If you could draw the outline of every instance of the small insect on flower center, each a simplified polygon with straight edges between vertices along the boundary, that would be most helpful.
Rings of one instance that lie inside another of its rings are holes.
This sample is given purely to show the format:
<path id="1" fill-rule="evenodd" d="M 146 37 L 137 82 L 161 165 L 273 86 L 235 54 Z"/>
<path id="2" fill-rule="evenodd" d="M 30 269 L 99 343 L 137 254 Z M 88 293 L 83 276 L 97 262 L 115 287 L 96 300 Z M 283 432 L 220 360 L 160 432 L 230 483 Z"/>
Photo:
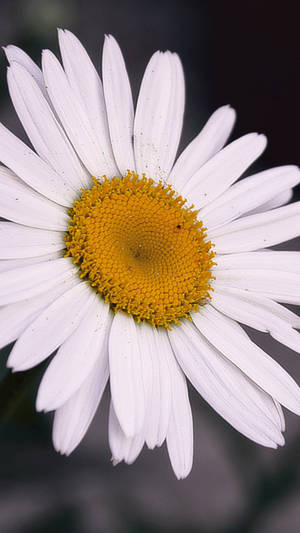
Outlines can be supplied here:
<path id="1" fill-rule="evenodd" d="M 154 326 L 163 326 L 169 328 L 171 323 L 179 323 L 182 318 L 187 317 L 210 297 L 213 259 L 214 254 L 211 243 L 206 240 L 205 228 L 197 218 L 197 212 L 185 206 L 186 201 L 170 187 L 129 171 L 123 179 L 115 177 L 110 180 L 106 178 L 101 182 L 95 180 L 92 188 L 84 190 L 69 212 L 70 222 L 65 238 L 66 256 L 71 256 L 74 263 L 79 267 L 80 277 L 88 281 L 95 291 L 116 311 L 121 310 L 131 315 L 139 322 L 143 320 L 150 322 Z"/>

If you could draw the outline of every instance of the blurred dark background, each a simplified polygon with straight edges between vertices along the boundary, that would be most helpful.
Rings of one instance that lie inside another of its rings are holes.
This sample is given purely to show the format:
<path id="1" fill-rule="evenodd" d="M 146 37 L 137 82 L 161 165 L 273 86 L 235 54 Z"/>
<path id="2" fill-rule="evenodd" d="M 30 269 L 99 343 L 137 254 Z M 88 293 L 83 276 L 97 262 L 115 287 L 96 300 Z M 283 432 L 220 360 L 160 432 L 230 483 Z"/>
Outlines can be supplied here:
<path id="1" fill-rule="evenodd" d="M 0 418 L 0 533 L 249 533 L 297 533 L 300 529 L 300 420 L 287 412 L 286 446 L 276 451 L 261 448 L 238 434 L 221 419 L 191 390 L 191 398 L 194 414 L 195 450 L 193 471 L 186 481 L 177 482 L 173 474 L 164 447 L 154 452 L 144 451 L 133 466 L 111 466 L 107 438 L 107 395 L 84 441 L 69 459 L 54 453 L 51 442 L 51 417 L 34 413 L 34 398 L 44 366 L 24 373 L 12 375 L 4 369 L 10 346 L 3 351 L 0 366 Z M 0 45 L 12 43 L 22 47 L 38 62 L 41 49 L 50 48 L 57 53 L 56 27 L 68 28 L 77 34 L 99 67 L 103 33 L 113 33 L 123 49 L 136 98 L 143 71 L 150 56 L 156 49 L 170 49 L 178 52 L 184 64 L 187 89 L 186 113 L 182 147 L 196 134 L 216 107 L 229 103 L 238 110 L 238 118 L 233 137 L 252 131 L 264 132 L 270 141 L 267 150 L 254 169 L 260 169 L 282 164 L 299 163 L 299 101 L 300 91 L 299 2 L 230 1 L 130 0 L 29 0 L 23 1 L 1 0 Z M 255 334 L 255 339 L 300 382 L 300 362 L 296 355 L 263 334 Z M 18 135 L 25 138 L 8 97 L 6 82 L 6 64 L 3 53 L 0 60 L 0 120 Z M 294 241 L 285 247 L 299 249 L 299 242 Z M 294 196 L 299 199 L 299 189 Z"/>

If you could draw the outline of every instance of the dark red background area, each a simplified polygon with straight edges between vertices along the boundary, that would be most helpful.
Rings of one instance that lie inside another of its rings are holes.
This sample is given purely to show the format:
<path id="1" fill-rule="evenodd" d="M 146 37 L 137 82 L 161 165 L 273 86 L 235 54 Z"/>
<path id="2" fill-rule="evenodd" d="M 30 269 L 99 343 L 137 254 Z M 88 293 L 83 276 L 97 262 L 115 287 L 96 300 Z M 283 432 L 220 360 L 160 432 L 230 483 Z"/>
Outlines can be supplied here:
<path id="1" fill-rule="evenodd" d="M 214 82 L 226 100 L 230 101 L 236 108 L 240 116 L 235 133 L 239 134 L 246 130 L 256 130 L 266 133 L 269 139 L 269 144 L 265 157 L 266 164 L 270 165 L 294 162 L 300 164 L 299 121 L 300 117 L 299 106 L 300 81 L 299 10 L 299 3 L 281 2 L 260 2 L 219 2 L 216 10 L 215 29 L 218 37 L 214 44 L 215 70 Z"/>

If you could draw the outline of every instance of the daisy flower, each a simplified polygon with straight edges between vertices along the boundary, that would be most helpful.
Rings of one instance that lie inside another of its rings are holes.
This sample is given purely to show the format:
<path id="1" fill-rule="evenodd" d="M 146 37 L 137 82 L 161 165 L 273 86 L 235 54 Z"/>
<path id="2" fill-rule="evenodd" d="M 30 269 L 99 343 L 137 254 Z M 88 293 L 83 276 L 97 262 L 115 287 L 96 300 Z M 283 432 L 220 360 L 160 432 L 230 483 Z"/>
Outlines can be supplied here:
<path id="1" fill-rule="evenodd" d="M 156 52 L 150 60 L 143 77 L 135 112 L 129 80 L 120 48 L 112 36 L 105 37 L 101 80 L 85 49 L 71 32 L 59 30 L 59 42 L 63 66 L 49 49 L 42 53 L 42 71 L 21 49 L 9 45 L 5 50 L 9 63 L 7 78 L 12 102 L 35 152 L 0 124 L 1 195 L 0 214 L 6 221 L 0 222 L 0 283 L 1 347 L 16 340 L 7 363 L 15 372 L 29 369 L 56 352 L 42 378 L 36 401 L 37 410 L 54 411 L 53 440 L 56 450 L 68 455 L 76 448 L 89 427 L 109 379 L 110 390 L 109 439 L 113 462 L 134 462 L 145 444 L 151 449 L 166 442 L 174 473 L 182 479 L 190 472 L 193 456 L 193 426 L 186 377 L 201 395 L 234 428 L 257 443 L 273 448 L 283 444 L 284 419 L 281 406 L 300 414 L 300 389 L 286 371 L 250 339 L 239 323 L 267 333 L 296 352 L 300 352 L 300 318 L 280 303 L 300 304 L 300 253 L 269 250 L 273 246 L 300 235 L 300 202 L 286 205 L 300 179 L 300 173 L 296 166 L 281 166 L 238 180 L 265 148 L 266 136 L 251 132 L 225 146 L 235 120 L 235 111 L 227 105 L 218 109 L 175 162 L 183 121 L 185 87 L 182 66 L 177 54 Z"/>

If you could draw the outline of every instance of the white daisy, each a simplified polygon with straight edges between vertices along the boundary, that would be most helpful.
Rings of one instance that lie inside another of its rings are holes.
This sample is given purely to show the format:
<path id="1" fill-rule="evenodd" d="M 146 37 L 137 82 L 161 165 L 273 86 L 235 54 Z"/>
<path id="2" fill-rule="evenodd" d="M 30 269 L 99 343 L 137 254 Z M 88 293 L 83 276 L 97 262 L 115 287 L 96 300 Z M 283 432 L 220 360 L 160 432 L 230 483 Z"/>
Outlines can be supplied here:
<path id="1" fill-rule="evenodd" d="M 252 132 L 225 146 L 235 120 L 235 113 L 228 105 L 218 109 L 174 164 L 182 127 L 184 106 L 184 78 L 181 64 L 177 54 L 156 52 L 147 65 L 134 114 L 131 90 L 122 54 L 113 36 L 106 36 L 103 53 L 103 85 L 85 50 L 72 32 L 58 31 L 63 67 L 50 51 L 43 51 L 42 72 L 21 49 L 9 45 L 5 50 L 9 61 L 8 84 L 12 101 L 35 152 L 0 125 L 1 194 L 0 215 L 11 222 L 0 222 L 1 260 L 0 265 L 1 347 L 16 340 L 7 363 L 15 372 L 31 368 L 57 351 L 44 374 L 37 396 L 37 410 L 55 411 L 53 437 L 55 449 L 69 455 L 84 437 L 100 401 L 109 378 L 112 397 L 109 421 L 109 438 L 114 464 L 122 460 L 132 464 L 145 444 L 152 449 L 166 440 L 171 463 L 177 478 L 185 478 L 191 469 L 193 454 L 193 429 L 186 377 L 209 404 L 236 429 L 257 443 L 274 448 L 283 444 L 284 419 L 281 406 L 300 414 L 300 390 L 292 377 L 250 339 L 238 322 L 267 333 L 296 352 L 300 352 L 300 318 L 278 302 L 300 304 L 300 252 L 271 251 L 267 248 L 300 235 L 300 202 L 285 206 L 292 196 L 292 189 L 300 180 L 300 171 L 294 166 L 277 167 L 237 181 L 266 147 L 266 137 Z"/>

